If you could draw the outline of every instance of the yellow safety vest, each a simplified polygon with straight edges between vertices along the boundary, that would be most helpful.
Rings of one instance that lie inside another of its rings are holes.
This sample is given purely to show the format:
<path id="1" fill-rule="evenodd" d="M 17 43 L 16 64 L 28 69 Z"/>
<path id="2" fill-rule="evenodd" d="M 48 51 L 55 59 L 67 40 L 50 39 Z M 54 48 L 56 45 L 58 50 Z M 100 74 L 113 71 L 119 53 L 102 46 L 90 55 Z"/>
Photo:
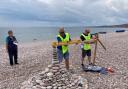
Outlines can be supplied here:
<path id="1" fill-rule="evenodd" d="M 90 44 L 85 43 L 83 48 L 85 49 L 83 50 L 90 50 L 91 48 Z M 86 41 L 90 41 L 91 37 L 90 33 L 89 32 L 88 36 L 85 36 L 84 34 L 80 34 L 85 38 Z"/>
<path id="2" fill-rule="evenodd" d="M 66 42 L 69 41 L 70 37 L 69 33 L 65 33 L 66 37 L 64 38 L 59 34 L 60 35 L 56 36 L 60 38 L 62 42 Z M 62 46 L 62 51 L 64 55 L 68 50 L 68 46 Z"/>

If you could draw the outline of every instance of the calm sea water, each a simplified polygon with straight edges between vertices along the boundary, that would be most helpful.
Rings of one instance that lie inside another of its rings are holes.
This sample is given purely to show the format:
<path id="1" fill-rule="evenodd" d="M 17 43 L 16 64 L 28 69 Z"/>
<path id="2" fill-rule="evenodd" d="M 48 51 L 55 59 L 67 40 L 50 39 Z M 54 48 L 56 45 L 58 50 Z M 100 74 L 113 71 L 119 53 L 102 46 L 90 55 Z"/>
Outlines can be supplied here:
<path id="1" fill-rule="evenodd" d="M 39 41 L 50 40 L 56 40 L 56 36 L 58 32 L 58 29 L 60 28 L 56 27 L 33 27 L 25 28 L 21 27 L 23 28 L 0 28 L 0 45 L 5 44 L 5 38 L 6 40 L 8 30 L 13 30 L 14 34 L 19 42 L 22 43 L 29 42 L 33 42 L 34 40 L 35 39 Z M 70 33 L 71 35 L 71 37 L 77 37 L 83 32 L 85 28 L 83 27 L 65 27 L 65 31 Z M 118 29 L 124 29 L 122 28 L 90 28 L 92 33 L 94 33 L 104 31 L 109 32 L 113 32 Z"/>

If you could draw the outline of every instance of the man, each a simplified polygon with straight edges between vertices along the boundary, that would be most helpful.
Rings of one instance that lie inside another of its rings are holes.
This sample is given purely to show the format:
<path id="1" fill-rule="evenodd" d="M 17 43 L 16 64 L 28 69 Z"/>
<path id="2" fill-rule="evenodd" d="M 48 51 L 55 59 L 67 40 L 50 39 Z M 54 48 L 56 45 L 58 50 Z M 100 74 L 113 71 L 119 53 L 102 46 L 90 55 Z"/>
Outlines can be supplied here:
<path id="1" fill-rule="evenodd" d="M 18 58 L 18 47 L 17 44 L 18 43 L 16 39 L 15 36 L 13 36 L 13 32 L 10 30 L 10 31 L 8 31 L 8 37 L 6 38 L 6 50 L 7 50 L 9 57 L 9 60 L 10 60 L 10 65 L 12 66 L 15 63 L 15 64 L 18 64 L 17 58 Z M 13 59 L 14 59 L 14 63 L 13 63 Z M 14 57 L 14 58 L 13 58 Z"/>
<path id="2" fill-rule="evenodd" d="M 68 45 L 63 45 L 65 46 L 57 46 L 57 53 L 58 59 L 60 63 L 63 61 L 63 57 L 65 60 L 66 69 L 69 70 L 69 56 Z M 59 29 L 59 33 L 57 37 L 58 42 L 66 42 L 71 41 L 69 33 L 65 33 L 64 28 L 65 27 L 63 27 Z"/>
<path id="3" fill-rule="evenodd" d="M 84 66 L 84 62 L 83 64 L 84 60 L 84 59 L 87 55 L 88 57 L 89 64 L 93 64 L 91 62 L 91 47 L 89 43 L 83 43 L 81 49 L 82 47 L 82 57 L 81 61 L 82 61 L 81 65 Z M 83 34 L 81 34 L 80 39 L 83 41 L 90 41 L 91 40 L 91 36 L 89 28 L 88 30 L 87 28 Z"/>

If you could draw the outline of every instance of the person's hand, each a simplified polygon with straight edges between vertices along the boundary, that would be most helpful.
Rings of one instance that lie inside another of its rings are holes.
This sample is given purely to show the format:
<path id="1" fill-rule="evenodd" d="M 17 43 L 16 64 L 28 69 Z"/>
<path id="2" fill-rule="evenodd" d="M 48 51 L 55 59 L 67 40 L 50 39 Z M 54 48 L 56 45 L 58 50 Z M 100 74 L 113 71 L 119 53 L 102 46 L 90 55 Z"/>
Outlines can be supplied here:
<path id="1" fill-rule="evenodd" d="M 8 51 L 9 50 L 5 49 L 5 52 L 8 53 Z"/>
<path id="2" fill-rule="evenodd" d="M 93 39 L 95 43 L 97 40 L 97 39 Z"/>
<path id="3" fill-rule="evenodd" d="M 68 46 L 68 42 L 70 41 L 65 42 L 65 45 L 63 46 Z"/>
<path id="4" fill-rule="evenodd" d="M 90 41 L 84 41 L 84 43 L 89 44 L 90 44 Z"/>
<path id="5" fill-rule="evenodd" d="M 98 38 L 94 35 L 93 34 L 92 39 L 96 39 Z"/>

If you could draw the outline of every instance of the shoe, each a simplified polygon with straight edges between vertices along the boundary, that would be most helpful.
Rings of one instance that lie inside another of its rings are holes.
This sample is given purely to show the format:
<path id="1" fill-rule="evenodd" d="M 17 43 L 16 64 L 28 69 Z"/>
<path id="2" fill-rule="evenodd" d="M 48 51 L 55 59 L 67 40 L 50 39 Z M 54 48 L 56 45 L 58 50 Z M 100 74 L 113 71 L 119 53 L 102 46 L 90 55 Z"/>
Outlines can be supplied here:
<path id="1" fill-rule="evenodd" d="M 14 64 L 18 64 L 20 63 L 16 63 Z"/>
<path id="2" fill-rule="evenodd" d="M 10 66 L 13 66 L 13 64 L 10 64 Z"/>
<path id="3" fill-rule="evenodd" d="M 81 64 L 82 67 L 84 67 L 84 64 Z"/>
<path id="4" fill-rule="evenodd" d="M 92 63 L 91 63 L 88 64 L 94 66 L 96 65 Z"/>
<path id="5" fill-rule="evenodd" d="M 83 70 L 85 71 L 85 67 L 84 64 L 81 64 Z"/>

